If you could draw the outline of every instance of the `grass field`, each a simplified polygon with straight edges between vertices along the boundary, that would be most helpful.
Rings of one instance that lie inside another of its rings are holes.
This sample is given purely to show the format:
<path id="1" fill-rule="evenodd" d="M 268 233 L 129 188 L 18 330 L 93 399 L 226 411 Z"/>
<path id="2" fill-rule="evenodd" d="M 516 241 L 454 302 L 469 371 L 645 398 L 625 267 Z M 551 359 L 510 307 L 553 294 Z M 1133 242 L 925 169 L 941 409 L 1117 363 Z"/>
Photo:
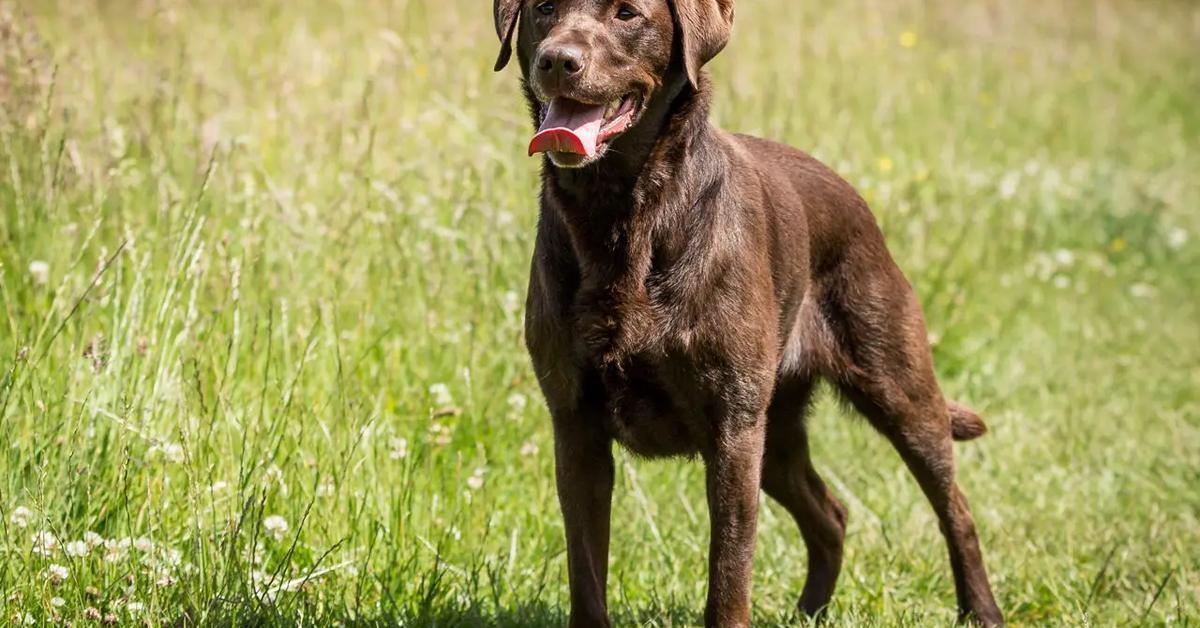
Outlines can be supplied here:
<path id="1" fill-rule="evenodd" d="M 565 554 L 553 483 L 550 426 L 523 348 L 521 319 L 536 210 L 537 161 L 523 156 L 530 131 L 514 72 L 491 74 L 496 47 L 488 3 L 466 1 L 0 0 L 0 619 L 19 623 L 557 625 L 565 619 Z M 784 140 L 818 155 L 864 192 L 925 306 L 943 387 L 987 416 L 992 433 L 959 448 L 962 485 L 973 505 L 999 602 L 1014 625 L 1200 624 L 1200 63 L 1200 6 L 1181 0 L 741 2 L 734 41 L 716 63 L 715 120 L 724 127 Z M 851 511 L 846 563 L 828 625 L 938 625 L 954 621 L 952 579 L 933 513 L 889 445 L 830 399 L 822 398 L 811 418 L 817 464 Z M 642 462 L 618 453 L 610 603 L 619 625 L 681 626 L 701 620 L 708 534 L 701 466 L 691 462 Z M 765 501 L 755 566 L 755 621 L 762 626 L 789 622 L 804 577 L 805 549 L 787 513 Z"/>

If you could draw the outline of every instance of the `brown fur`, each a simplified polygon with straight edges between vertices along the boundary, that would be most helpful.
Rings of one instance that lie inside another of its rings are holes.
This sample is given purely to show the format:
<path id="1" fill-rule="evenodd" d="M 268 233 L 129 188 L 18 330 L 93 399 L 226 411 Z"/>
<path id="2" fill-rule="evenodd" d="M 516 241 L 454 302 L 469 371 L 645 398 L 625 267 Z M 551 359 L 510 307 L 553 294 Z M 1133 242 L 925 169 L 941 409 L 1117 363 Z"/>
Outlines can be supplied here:
<path id="1" fill-rule="evenodd" d="M 836 174 L 801 151 L 769 141 L 721 131 L 708 124 L 709 84 L 701 69 L 727 42 L 734 14 L 732 0 L 629 0 L 639 18 L 626 22 L 612 17 L 620 1 L 560 0 L 545 17 L 535 1 L 495 0 L 496 29 L 502 43 L 497 69 L 508 63 L 513 38 L 536 125 L 541 100 L 557 95 L 598 103 L 632 92 L 644 97 L 645 107 L 634 127 L 609 143 L 595 160 L 575 169 L 544 162 L 540 214 L 526 310 L 527 346 L 554 422 L 559 497 L 566 525 L 572 626 L 608 626 L 606 590 L 614 440 L 641 456 L 701 455 L 705 463 L 711 534 L 706 624 L 741 627 L 749 624 L 751 567 L 760 486 L 795 517 L 807 546 L 809 571 L 798 606 L 813 615 L 829 604 L 840 569 L 847 511 L 828 490 L 812 466 L 803 416 L 816 379 L 829 380 L 897 449 L 933 505 L 948 543 L 961 616 L 994 626 L 1004 622 L 991 593 L 967 503 L 954 480 L 953 440 L 979 437 L 987 428 L 973 411 L 943 398 L 934 375 L 923 318 L 914 293 L 887 251 L 881 232 L 862 198 Z M 586 67 L 570 78 L 538 71 L 533 60 L 570 45 Z"/>

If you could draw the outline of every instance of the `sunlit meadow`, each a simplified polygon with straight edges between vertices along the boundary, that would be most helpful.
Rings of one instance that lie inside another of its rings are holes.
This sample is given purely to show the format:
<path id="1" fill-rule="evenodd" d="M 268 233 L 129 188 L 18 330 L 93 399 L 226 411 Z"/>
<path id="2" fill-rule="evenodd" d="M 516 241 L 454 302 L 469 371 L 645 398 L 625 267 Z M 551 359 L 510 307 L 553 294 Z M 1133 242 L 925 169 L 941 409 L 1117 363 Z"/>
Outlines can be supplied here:
<path id="1" fill-rule="evenodd" d="M 0 0 L 0 620 L 21 624 L 558 625 L 566 618 L 565 554 L 553 486 L 550 429 L 522 344 L 522 311 L 533 232 L 538 163 L 522 152 L 530 131 L 514 72 L 495 75 L 490 6 L 479 0 L 210 0 Z M 993 432 L 960 448 L 961 482 L 973 505 L 999 602 L 1014 625 L 1196 624 L 1200 619 L 1200 30 L 1200 6 L 1184 1 L 749 0 L 739 3 L 735 40 L 717 62 L 714 117 L 723 127 L 778 138 L 815 153 L 854 183 L 872 203 L 898 260 L 923 298 L 944 389 L 984 413 Z M 851 511 L 845 567 L 828 625 L 945 625 L 954 619 L 951 573 L 931 510 L 889 446 L 830 399 L 822 399 L 811 418 L 817 464 Z M 609 599 L 618 625 L 681 626 L 701 621 L 708 535 L 702 475 L 695 463 L 640 461 L 619 453 Z M 804 546 L 786 512 L 766 502 L 755 568 L 755 621 L 762 626 L 788 623 L 804 576 Z"/>

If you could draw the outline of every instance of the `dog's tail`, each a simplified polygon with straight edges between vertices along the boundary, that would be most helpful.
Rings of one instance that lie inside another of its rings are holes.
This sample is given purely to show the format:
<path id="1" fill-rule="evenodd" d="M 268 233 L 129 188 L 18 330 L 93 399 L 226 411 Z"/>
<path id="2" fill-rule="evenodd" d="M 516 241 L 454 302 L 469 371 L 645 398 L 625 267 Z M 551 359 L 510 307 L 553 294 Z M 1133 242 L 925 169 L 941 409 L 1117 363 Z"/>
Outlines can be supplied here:
<path id="1" fill-rule="evenodd" d="M 948 400 L 947 404 L 951 421 L 953 439 L 957 441 L 965 441 L 977 438 L 985 434 L 988 428 L 982 419 L 973 411 L 960 403 Z"/>

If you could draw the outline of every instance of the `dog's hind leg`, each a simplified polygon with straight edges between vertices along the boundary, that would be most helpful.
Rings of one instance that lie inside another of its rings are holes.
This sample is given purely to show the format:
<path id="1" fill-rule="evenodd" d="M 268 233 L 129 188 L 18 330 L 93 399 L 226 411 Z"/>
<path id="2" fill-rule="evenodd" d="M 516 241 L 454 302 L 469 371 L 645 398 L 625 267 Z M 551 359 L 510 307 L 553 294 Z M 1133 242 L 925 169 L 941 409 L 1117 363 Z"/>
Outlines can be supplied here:
<path id="1" fill-rule="evenodd" d="M 973 620 L 988 626 L 1003 625 L 1003 620 L 990 588 L 974 523 L 967 501 L 955 481 L 955 465 L 949 421 L 941 419 L 947 412 L 945 402 L 939 397 L 916 400 L 901 399 L 868 385 L 844 391 L 856 407 L 889 438 L 918 482 L 938 517 L 941 530 L 947 542 L 956 589 L 960 620 Z"/>
<path id="2" fill-rule="evenodd" d="M 892 268 L 894 280 L 882 283 L 877 274 L 867 279 L 845 275 L 845 283 L 828 293 L 824 303 L 826 318 L 835 327 L 833 337 L 839 338 L 839 366 L 833 375 L 844 395 L 892 442 L 932 505 L 948 547 L 955 582 L 960 620 L 971 620 L 993 627 L 1004 623 L 990 587 L 974 523 L 965 497 L 956 482 L 953 442 L 956 420 L 961 438 L 982 434 L 982 421 L 957 405 L 953 416 L 937 384 L 920 308 L 906 281 Z"/>
<path id="3" fill-rule="evenodd" d="M 764 457 L 762 485 L 765 492 L 782 505 L 796 520 L 808 551 L 808 569 L 805 585 L 799 603 L 799 610 L 812 617 L 824 609 L 832 597 L 841 568 L 847 511 L 829 491 L 814 468 L 810 457 L 804 415 L 814 385 L 810 378 L 782 378 L 778 383 L 768 414 L 767 438 Z"/>

